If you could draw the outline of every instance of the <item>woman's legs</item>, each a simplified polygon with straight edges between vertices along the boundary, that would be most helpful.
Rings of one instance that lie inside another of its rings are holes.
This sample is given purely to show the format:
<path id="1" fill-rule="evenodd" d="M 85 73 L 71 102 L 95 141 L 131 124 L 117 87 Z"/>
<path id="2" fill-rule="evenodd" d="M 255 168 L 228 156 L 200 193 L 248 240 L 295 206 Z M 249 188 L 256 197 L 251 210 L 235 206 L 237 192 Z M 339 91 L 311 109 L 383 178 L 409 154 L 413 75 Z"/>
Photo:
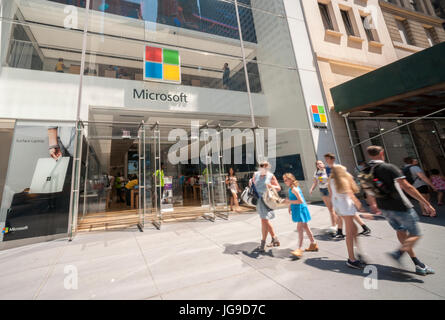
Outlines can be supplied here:
<path id="1" fill-rule="evenodd" d="M 267 227 L 268 227 L 268 231 L 270 234 L 273 240 L 276 236 L 276 235 L 273 228 L 271 223 L 270 220 L 265 219 Z"/>
<path id="2" fill-rule="evenodd" d="M 298 248 L 301 249 L 302 247 L 304 234 L 303 236 L 303 224 L 302 222 L 298 222 L 297 225 L 298 234 L 299 244 Z"/>
<path id="3" fill-rule="evenodd" d="M 235 210 L 239 210 L 240 209 L 237 195 L 236 193 L 232 191 L 232 198 L 234 203 L 235 209 Z"/>
<path id="4" fill-rule="evenodd" d="M 334 227 L 336 226 L 337 218 L 334 211 L 329 197 L 327 196 L 322 196 L 322 199 L 324 203 L 328 209 L 330 214 L 331 219 L 331 223 L 332 227 Z"/>
<path id="5" fill-rule="evenodd" d="M 346 232 L 346 242 L 348 254 L 348 256 L 351 261 L 355 261 L 354 250 L 354 242 L 356 242 L 357 230 L 357 228 L 354 222 L 354 216 L 344 216 L 343 219 L 345 220 Z"/>
<path id="6" fill-rule="evenodd" d="M 268 222 L 270 222 L 266 219 L 261 219 L 262 225 L 262 240 L 265 241 L 267 237 L 268 231 L 269 231 L 268 228 Z"/>
<path id="7" fill-rule="evenodd" d="M 437 196 L 438 200 L 438 204 L 442 204 L 443 203 L 442 201 L 444 192 L 442 191 L 438 191 L 438 195 Z"/>
<path id="8" fill-rule="evenodd" d="M 233 211 L 233 205 L 234 199 L 233 201 L 233 196 L 231 196 L 230 199 L 230 211 Z"/>

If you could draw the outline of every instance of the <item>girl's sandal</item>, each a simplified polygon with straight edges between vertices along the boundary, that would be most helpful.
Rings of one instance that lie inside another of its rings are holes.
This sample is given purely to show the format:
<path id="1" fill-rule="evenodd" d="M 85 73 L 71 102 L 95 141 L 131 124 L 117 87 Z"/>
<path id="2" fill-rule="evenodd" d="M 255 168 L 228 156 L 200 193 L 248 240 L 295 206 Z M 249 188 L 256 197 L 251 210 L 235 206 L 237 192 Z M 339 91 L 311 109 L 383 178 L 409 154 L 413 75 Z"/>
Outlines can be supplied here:
<path id="1" fill-rule="evenodd" d="M 276 247 L 280 246 L 280 242 L 279 242 L 278 238 L 274 238 L 276 239 L 272 239 L 271 243 L 266 246 L 268 247 Z"/>

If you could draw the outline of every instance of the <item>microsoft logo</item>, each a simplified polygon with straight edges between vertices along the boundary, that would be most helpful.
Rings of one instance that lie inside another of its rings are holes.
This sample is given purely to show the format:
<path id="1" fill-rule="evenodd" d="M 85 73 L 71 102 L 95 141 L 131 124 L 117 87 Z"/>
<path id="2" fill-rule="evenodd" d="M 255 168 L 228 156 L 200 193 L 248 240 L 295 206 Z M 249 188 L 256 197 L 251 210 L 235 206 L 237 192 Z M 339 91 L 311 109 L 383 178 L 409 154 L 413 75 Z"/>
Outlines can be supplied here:
<path id="1" fill-rule="evenodd" d="M 312 105 L 311 108 L 313 121 L 315 126 L 327 127 L 327 118 L 325 110 L 325 107 L 320 105 L 319 106 L 315 105 Z"/>
<path id="2" fill-rule="evenodd" d="M 181 82 L 180 62 L 179 51 L 175 50 L 161 48 L 149 46 L 145 46 L 144 59 L 144 80 L 156 81 L 163 82 L 180 84 Z"/>
<path id="3" fill-rule="evenodd" d="M 9 232 L 9 228 L 7 227 L 2 229 L 2 234 L 5 234 Z"/>

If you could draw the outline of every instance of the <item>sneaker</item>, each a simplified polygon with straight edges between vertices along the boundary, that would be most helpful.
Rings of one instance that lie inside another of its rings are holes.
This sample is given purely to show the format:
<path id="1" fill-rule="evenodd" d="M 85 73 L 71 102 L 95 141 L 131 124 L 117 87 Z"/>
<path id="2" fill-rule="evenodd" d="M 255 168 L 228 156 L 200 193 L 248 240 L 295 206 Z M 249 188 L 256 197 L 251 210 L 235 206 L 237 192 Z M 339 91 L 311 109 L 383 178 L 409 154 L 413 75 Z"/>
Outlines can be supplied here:
<path id="1" fill-rule="evenodd" d="M 363 269 L 364 267 L 363 263 L 359 260 L 351 261 L 349 258 L 346 263 L 347 266 L 351 268 L 359 269 Z"/>
<path id="2" fill-rule="evenodd" d="M 368 235 L 372 232 L 371 231 L 368 227 L 367 229 L 364 229 L 363 231 L 358 234 L 360 235 Z"/>
<path id="3" fill-rule="evenodd" d="M 334 237 L 334 239 L 342 240 L 345 239 L 345 235 L 343 234 L 336 234 Z"/>
<path id="4" fill-rule="evenodd" d="M 293 251 L 292 250 L 291 254 L 299 258 L 302 257 L 303 253 L 304 252 L 300 249 L 297 249 Z"/>
<path id="5" fill-rule="evenodd" d="M 335 236 L 337 232 L 337 228 L 333 226 L 329 226 L 331 227 L 326 228 L 326 233 L 331 234 L 333 236 Z"/>
<path id="6" fill-rule="evenodd" d="M 424 268 L 420 267 L 421 266 L 416 265 L 416 271 L 415 269 L 416 274 L 420 275 L 435 274 L 435 271 L 430 267 L 426 265 L 425 266 Z"/>

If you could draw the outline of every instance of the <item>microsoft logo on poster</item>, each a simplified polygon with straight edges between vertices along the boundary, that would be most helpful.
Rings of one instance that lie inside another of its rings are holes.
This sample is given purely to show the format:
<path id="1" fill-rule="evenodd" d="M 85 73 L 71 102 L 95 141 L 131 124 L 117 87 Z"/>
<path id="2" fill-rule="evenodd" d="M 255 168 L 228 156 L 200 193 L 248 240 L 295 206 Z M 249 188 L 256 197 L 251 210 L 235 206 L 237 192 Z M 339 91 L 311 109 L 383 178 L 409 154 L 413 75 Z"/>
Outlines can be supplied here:
<path id="1" fill-rule="evenodd" d="M 314 125 L 314 127 L 319 127 L 326 128 L 327 126 L 327 118 L 325 110 L 325 107 L 320 105 L 319 106 L 315 105 L 311 105 L 312 116 Z"/>
<path id="2" fill-rule="evenodd" d="M 175 50 L 168 49 L 149 46 L 145 46 L 144 59 L 144 80 L 163 82 L 170 83 L 181 84 L 181 77 L 180 62 L 179 51 Z"/>
<path id="3" fill-rule="evenodd" d="M 5 234 L 9 232 L 9 228 L 7 227 L 2 229 L 2 234 Z"/>

